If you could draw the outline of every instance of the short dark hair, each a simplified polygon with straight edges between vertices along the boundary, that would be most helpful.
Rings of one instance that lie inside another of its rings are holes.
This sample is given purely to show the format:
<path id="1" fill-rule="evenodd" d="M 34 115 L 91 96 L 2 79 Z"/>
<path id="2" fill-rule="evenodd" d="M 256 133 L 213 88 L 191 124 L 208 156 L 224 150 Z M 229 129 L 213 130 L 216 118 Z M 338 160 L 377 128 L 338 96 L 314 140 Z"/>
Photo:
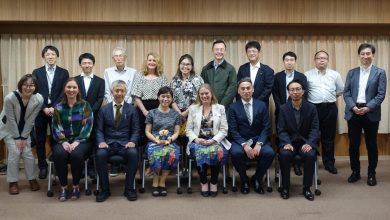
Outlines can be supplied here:
<path id="1" fill-rule="evenodd" d="M 169 93 L 173 99 L 173 93 L 171 89 L 167 86 L 163 86 L 165 87 L 161 87 L 158 92 L 157 97 L 158 97 L 163 94 Z"/>
<path id="2" fill-rule="evenodd" d="M 358 48 L 358 54 L 360 54 L 360 53 L 363 49 L 370 48 L 372 52 L 372 54 L 375 54 L 375 50 L 376 50 L 374 45 L 367 43 L 362 43 Z"/>
<path id="3" fill-rule="evenodd" d="M 42 58 L 44 58 L 45 53 L 49 50 L 51 50 L 55 52 L 58 58 L 59 56 L 59 51 L 56 47 L 51 45 L 48 45 L 44 47 L 41 53 Z"/>
<path id="4" fill-rule="evenodd" d="M 80 65 L 83 59 L 88 59 L 92 60 L 93 64 L 95 64 L 95 57 L 90 53 L 84 53 L 80 55 L 79 58 L 79 63 Z"/>
<path id="5" fill-rule="evenodd" d="M 286 56 L 294 57 L 295 60 L 297 60 L 297 55 L 293 52 L 291 51 L 287 51 L 289 52 L 284 53 L 282 59 L 283 60 L 284 60 Z"/>
<path id="6" fill-rule="evenodd" d="M 30 79 L 32 80 L 35 87 L 35 89 L 33 93 L 34 94 L 36 94 L 38 91 L 38 83 L 36 77 L 29 73 L 25 75 L 21 77 L 21 78 L 18 82 L 17 87 L 20 93 L 21 91 L 22 93 L 22 87 L 24 83 Z"/>
<path id="7" fill-rule="evenodd" d="M 215 41 L 214 40 L 212 47 L 213 49 L 214 47 L 214 45 L 217 44 L 221 43 L 224 44 L 224 45 L 226 49 L 226 44 L 223 40 L 219 39 Z"/>
<path id="8" fill-rule="evenodd" d="M 240 79 L 238 83 L 237 82 L 237 87 L 239 87 L 241 83 L 248 82 L 252 85 L 253 85 L 253 84 L 250 77 L 245 77 L 241 79 Z"/>
<path id="9" fill-rule="evenodd" d="M 292 80 L 289 84 L 288 82 L 287 89 L 288 90 L 289 90 L 289 86 L 293 83 L 297 83 L 301 85 L 302 89 L 302 90 L 306 90 L 305 89 L 304 85 L 301 80 L 297 79 Z"/>
<path id="10" fill-rule="evenodd" d="M 317 54 L 321 53 L 325 53 L 328 57 L 329 59 L 329 55 L 326 51 L 322 50 L 317 51 L 314 55 L 314 60 L 316 58 Z"/>
<path id="11" fill-rule="evenodd" d="M 257 41 L 251 41 L 247 42 L 247 43 L 245 47 L 245 51 L 246 51 L 250 48 L 255 48 L 259 51 L 261 50 L 261 46 L 259 42 Z"/>

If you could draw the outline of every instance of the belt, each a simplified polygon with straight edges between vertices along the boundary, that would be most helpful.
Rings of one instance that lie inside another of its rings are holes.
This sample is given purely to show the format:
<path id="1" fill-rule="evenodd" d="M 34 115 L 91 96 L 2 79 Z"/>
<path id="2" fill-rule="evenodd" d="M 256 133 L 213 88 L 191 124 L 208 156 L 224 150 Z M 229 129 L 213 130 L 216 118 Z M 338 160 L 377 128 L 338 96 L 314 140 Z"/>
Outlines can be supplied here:
<path id="1" fill-rule="evenodd" d="M 336 104 L 334 103 L 336 102 L 324 102 L 322 103 L 314 103 L 315 106 L 320 107 L 326 107 L 332 105 Z"/>
<path id="2" fill-rule="evenodd" d="M 356 107 L 360 108 L 368 106 L 365 104 L 367 103 L 356 103 Z"/>

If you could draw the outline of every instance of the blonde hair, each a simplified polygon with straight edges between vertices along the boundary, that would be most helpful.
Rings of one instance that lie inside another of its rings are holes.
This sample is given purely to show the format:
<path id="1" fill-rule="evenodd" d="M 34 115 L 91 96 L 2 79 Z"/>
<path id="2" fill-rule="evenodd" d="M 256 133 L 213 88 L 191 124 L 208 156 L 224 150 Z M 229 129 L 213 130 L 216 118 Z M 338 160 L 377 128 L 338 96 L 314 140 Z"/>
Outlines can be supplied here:
<path id="1" fill-rule="evenodd" d="M 156 53 L 150 52 L 152 53 L 148 53 L 141 69 L 141 72 L 145 75 L 149 74 L 148 73 L 147 62 L 147 60 L 149 56 L 153 56 L 156 61 L 156 73 L 159 77 L 160 76 L 163 74 L 163 66 L 161 61 L 160 56 L 159 57 Z"/>
<path id="2" fill-rule="evenodd" d="M 218 100 L 212 88 L 209 84 L 206 83 L 204 84 L 199 87 L 197 96 L 195 104 L 202 105 L 200 98 L 200 90 L 203 88 L 209 90 L 212 96 L 211 100 L 211 104 L 218 104 Z"/>

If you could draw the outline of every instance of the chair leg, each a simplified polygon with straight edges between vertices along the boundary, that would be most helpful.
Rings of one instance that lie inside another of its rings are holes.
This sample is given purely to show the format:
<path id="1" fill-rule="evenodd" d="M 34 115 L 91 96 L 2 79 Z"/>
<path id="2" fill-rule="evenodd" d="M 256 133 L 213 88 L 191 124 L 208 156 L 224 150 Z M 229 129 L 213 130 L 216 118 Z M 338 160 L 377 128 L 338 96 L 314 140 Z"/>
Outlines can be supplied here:
<path id="1" fill-rule="evenodd" d="M 281 168 L 279 165 L 278 169 L 279 171 L 278 186 L 278 192 L 281 192 L 282 190 L 281 183 L 282 185 L 282 177 L 281 172 Z"/>
<path id="2" fill-rule="evenodd" d="M 84 167 L 85 175 L 84 179 L 85 181 L 85 194 L 88 195 L 86 196 L 91 195 L 91 191 L 88 187 L 88 165 L 89 159 L 86 159 L 84 163 Z"/>
<path id="3" fill-rule="evenodd" d="M 188 167 L 189 168 L 188 171 L 188 182 L 187 193 L 192 193 L 192 184 L 191 186 L 192 182 L 192 160 L 193 159 L 189 158 Z"/>
<path id="4" fill-rule="evenodd" d="M 182 194 L 182 191 L 180 183 L 180 162 L 178 162 L 177 167 L 177 173 L 176 178 L 177 176 L 177 194 Z"/>
<path id="5" fill-rule="evenodd" d="M 273 191 L 270 180 L 270 170 L 268 167 L 267 172 L 267 192 L 272 192 Z"/>
<path id="6" fill-rule="evenodd" d="M 315 195 L 319 196 L 320 194 L 321 196 L 321 192 L 318 186 L 318 162 L 316 159 L 315 163 L 314 176 L 315 191 Z"/>
<path id="7" fill-rule="evenodd" d="M 223 191 L 221 191 L 225 194 L 226 194 L 228 193 L 226 181 L 227 177 L 226 172 L 226 165 L 224 164 L 222 168 L 223 170 Z"/>
<path id="8" fill-rule="evenodd" d="M 232 190 L 233 192 L 237 192 L 237 187 L 235 181 L 235 169 L 233 166 L 232 171 Z"/>
<path id="9" fill-rule="evenodd" d="M 145 171 L 146 163 L 146 159 L 143 159 L 142 169 L 141 171 L 142 175 L 141 188 L 139 190 L 140 193 L 144 193 L 145 191 Z"/>
<path id="10" fill-rule="evenodd" d="M 49 161 L 48 162 L 48 170 L 49 168 L 48 172 L 49 171 L 48 175 L 47 179 L 48 177 L 48 188 L 47 195 L 48 197 L 52 197 L 53 196 L 52 185 L 52 174 L 53 162 Z"/>

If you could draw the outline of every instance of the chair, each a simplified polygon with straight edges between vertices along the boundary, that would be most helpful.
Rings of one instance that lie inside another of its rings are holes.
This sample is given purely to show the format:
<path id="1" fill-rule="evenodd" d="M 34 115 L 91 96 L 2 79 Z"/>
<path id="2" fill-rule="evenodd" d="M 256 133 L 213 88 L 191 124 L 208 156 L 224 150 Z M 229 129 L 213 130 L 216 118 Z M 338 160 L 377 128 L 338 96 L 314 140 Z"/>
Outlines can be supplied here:
<path id="1" fill-rule="evenodd" d="M 56 179 L 55 168 L 53 159 L 52 155 L 47 159 L 48 165 L 48 187 L 47 196 L 49 197 L 53 197 L 53 191 L 52 189 L 53 185 L 56 185 Z M 89 196 L 90 194 L 91 196 L 91 191 L 88 187 L 88 176 L 87 172 L 88 168 L 88 161 L 89 155 L 84 161 L 84 171 L 85 191 L 85 195 Z M 54 180 L 52 180 L 52 179 L 54 175 Z"/>
<path id="2" fill-rule="evenodd" d="M 273 189 L 270 182 L 270 170 L 268 167 L 266 174 L 267 190 L 266 188 L 267 192 L 272 192 L 273 190 Z M 233 192 L 237 192 L 237 187 L 235 181 L 235 169 L 233 166 L 232 173 L 232 190 Z M 259 184 L 257 180 L 255 181 L 256 187 L 258 187 L 258 183 Z"/>
<path id="3" fill-rule="evenodd" d="M 189 167 L 188 174 L 188 184 L 187 193 L 192 193 L 192 162 L 196 160 L 195 159 L 192 155 L 187 156 L 189 157 L 188 163 Z M 221 191 L 225 194 L 229 193 L 228 192 L 226 184 L 227 181 L 225 180 L 227 179 L 226 174 L 226 165 L 223 165 L 222 172 L 223 170 L 223 191 Z"/>
<path id="4" fill-rule="evenodd" d="M 314 175 L 313 180 L 314 178 L 315 191 L 314 191 L 317 196 L 321 195 L 321 190 L 320 192 L 319 186 L 321 183 L 318 176 L 318 162 L 316 158 L 315 163 Z M 281 186 L 282 182 L 282 175 L 279 175 L 278 182 L 278 192 L 281 192 L 282 188 Z M 294 158 L 294 160 L 299 160 L 301 159 L 298 154 Z M 278 169 L 279 174 L 281 174 L 281 170 L 280 165 Z M 280 160 L 279 153 L 277 157 L 279 161 Z"/>
<path id="5" fill-rule="evenodd" d="M 107 162 L 112 165 L 113 164 L 126 164 L 127 162 L 127 161 L 123 156 L 119 155 L 113 155 L 109 157 Z M 96 188 L 94 192 L 94 195 L 96 195 L 98 194 L 100 185 L 99 184 L 99 177 L 98 173 L 96 169 L 96 165 L 95 163 L 96 180 Z M 136 187 L 135 179 L 134 177 L 134 181 L 133 185 L 135 191 Z"/>
<path id="6" fill-rule="evenodd" d="M 139 190 L 140 193 L 144 193 L 145 191 L 145 172 L 146 162 L 148 161 L 148 157 L 146 153 L 146 151 L 144 151 L 143 154 L 142 171 L 141 169 L 142 175 L 141 188 Z M 182 190 L 180 184 L 180 159 L 177 166 L 177 171 L 176 175 L 177 181 L 177 194 L 182 194 Z"/>

